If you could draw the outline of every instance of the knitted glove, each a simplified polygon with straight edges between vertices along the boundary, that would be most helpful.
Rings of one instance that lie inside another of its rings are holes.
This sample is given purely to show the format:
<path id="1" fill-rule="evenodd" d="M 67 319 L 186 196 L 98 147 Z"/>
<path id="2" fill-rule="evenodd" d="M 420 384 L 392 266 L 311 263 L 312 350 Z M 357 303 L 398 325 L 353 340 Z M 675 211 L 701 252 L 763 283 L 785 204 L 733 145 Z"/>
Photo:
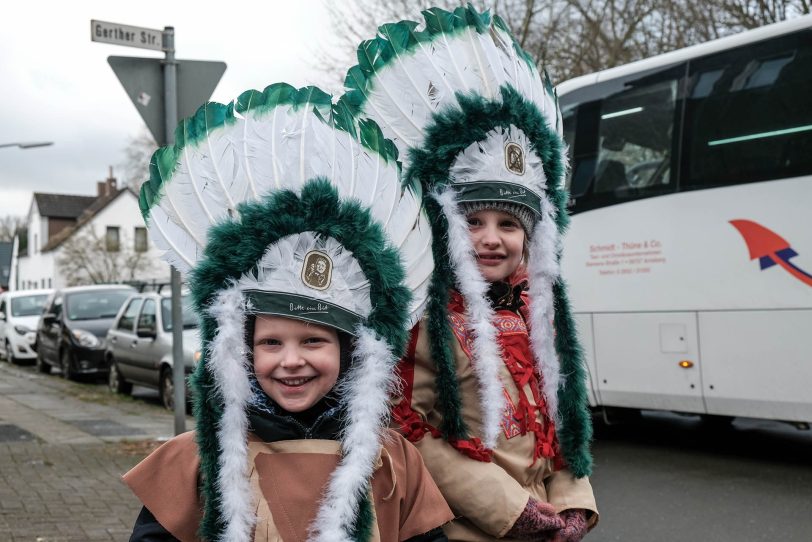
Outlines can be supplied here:
<path id="1" fill-rule="evenodd" d="M 548 503 L 537 501 L 531 497 L 522 513 L 511 528 L 505 535 L 506 538 L 515 538 L 540 541 L 545 541 L 552 540 L 553 535 L 565 526 L 564 520 L 558 515 L 557 515 L 553 506 Z"/>
<path id="2" fill-rule="evenodd" d="M 585 509 L 566 509 L 558 515 L 564 521 L 564 527 L 559 531 L 555 535 L 551 542 L 580 542 L 586 534 L 588 529 L 587 515 Z"/>

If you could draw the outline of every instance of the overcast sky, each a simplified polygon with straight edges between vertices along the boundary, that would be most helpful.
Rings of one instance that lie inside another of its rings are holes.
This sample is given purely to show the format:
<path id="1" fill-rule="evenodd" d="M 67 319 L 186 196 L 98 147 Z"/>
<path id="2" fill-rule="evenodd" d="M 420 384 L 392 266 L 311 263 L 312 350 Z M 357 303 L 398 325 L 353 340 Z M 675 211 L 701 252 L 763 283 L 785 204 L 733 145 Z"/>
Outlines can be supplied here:
<path id="1" fill-rule="evenodd" d="M 331 30 L 321 0 L 208 1 L 168 0 L 84 0 L 60 1 L 6 3 L 0 40 L 0 142 L 54 141 L 53 146 L 33 149 L 0 148 L 0 216 L 27 214 L 33 191 L 94 195 L 97 181 L 104 179 L 111 164 L 120 180 L 123 176 L 124 149 L 130 139 L 144 129 L 144 124 L 106 60 L 109 55 L 163 58 L 163 52 L 91 42 L 90 19 L 158 29 L 174 25 L 178 59 L 219 60 L 229 65 L 211 99 L 227 104 L 247 88 L 262 89 L 272 82 L 285 81 L 297 86 L 325 83 L 326 78 L 318 73 L 312 60 L 321 48 L 331 46 Z"/>

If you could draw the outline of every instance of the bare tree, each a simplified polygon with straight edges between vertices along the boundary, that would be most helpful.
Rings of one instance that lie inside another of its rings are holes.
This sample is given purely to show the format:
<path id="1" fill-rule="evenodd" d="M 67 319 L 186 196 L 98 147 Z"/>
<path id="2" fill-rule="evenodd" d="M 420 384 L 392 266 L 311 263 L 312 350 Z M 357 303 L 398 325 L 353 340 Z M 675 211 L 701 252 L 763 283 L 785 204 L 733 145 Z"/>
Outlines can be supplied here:
<path id="1" fill-rule="evenodd" d="M 0 242 L 8 242 L 13 241 L 14 237 L 24 231 L 26 226 L 25 218 L 20 216 L 8 215 L 9 216 L 0 217 Z"/>
<path id="2" fill-rule="evenodd" d="M 108 250 L 106 239 L 98 235 L 91 226 L 75 234 L 62 244 L 59 257 L 56 262 L 65 278 L 68 286 L 88 284 L 114 283 L 136 280 L 139 274 L 147 270 L 150 264 L 147 252 L 136 251 L 132 240 L 124 233 L 116 250 Z"/>
<path id="3" fill-rule="evenodd" d="M 158 147 L 152 136 L 145 128 L 140 133 L 135 136 L 130 137 L 127 145 L 124 150 L 125 156 L 125 160 L 121 165 L 124 171 L 124 184 L 132 189 L 138 195 L 141 186 L 149 177 L 149 164 L 153 153 Z"/>
<path id="4" fill-rule="evenodd" d="M 493 13 L 501 16 L 512 30 L 520 44 L 546 68 L 555 82 L 608 68 L 809 12 L 810 0 L 493 0 L 472 2 L 479 9 L 490 8 Z M 334 22 L 337 42 L 317 60 L 317 66 L 331 78 L 330 87 L 341 88 L 346 70 L 355 63 L 355 49 L 362 40 L 374 37 L 377 24 L 405 19 L 420 21 L 420 11 L 426 2 L 410 0 L 351 0 L 346 2 L 325 2 L 326 7 Z M 465 2 L 438 0 L 431 4 L 450 10 Z"/>

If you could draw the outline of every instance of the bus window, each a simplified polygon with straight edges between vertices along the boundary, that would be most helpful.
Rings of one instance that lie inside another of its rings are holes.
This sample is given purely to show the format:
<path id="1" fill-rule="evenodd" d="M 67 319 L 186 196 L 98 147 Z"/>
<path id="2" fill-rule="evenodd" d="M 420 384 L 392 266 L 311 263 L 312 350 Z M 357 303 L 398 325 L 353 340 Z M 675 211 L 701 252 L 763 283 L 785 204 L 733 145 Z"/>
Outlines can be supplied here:
<path id="1" fill-rule="evenodd" d="M 593 193 L 610 195 L 619 201 L 664 193 L 672 185 L 671 164 L 675 104 L 677 95 L 677 80 L 669 80 L 631 89 L 606 98 L 601 107 L 599 131 L 599 148 Z"/>
<path id="2" fill-rule="evenodd" d="M 590 87 L 590 96 L 599 99 L 575 104 L 571 96 L 563 96 L 564 137 L 570 148 L 571 168 L 569 184 L 571 213 L 577 213 L 634 200 L 676 192 L 676 175 L 671 172 L 678 162 L 675 147 L 678 141 L 681 100 L 679 92 L 688 65 L 682 63 L 640 73 L 621 80 L 612 80 Z"/>
<path id="3" fill-rule="evenodd" d="M 685 109 L 681 189 L 690 190 L 799 176 L 812 173 L 812 62 L 812 32 L 806 30 L 765 42 L 756 43 L 690 62 Z"/>

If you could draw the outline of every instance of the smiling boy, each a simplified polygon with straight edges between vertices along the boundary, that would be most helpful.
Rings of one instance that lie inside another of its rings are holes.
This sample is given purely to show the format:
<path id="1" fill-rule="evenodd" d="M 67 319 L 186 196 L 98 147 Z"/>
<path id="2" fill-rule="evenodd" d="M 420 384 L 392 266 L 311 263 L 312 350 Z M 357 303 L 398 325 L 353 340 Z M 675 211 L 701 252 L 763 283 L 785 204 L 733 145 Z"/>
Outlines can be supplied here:
<path id="1" fill-rule="evenodd" d="M 331 116 L 331 98 L 317 89 L 276 84 L 262 92 L 248 91 L 229 107 L 209 103 L 181 125 L 186 137 L 178 147 L 160 149 L 153 158 L 152 178 L 143 186 L 141 199 L 150 233 L 167 251 L 166 258 L 187 273 L 201 324 L 203 356 L 193 376 L 196 430 L 171 439 L 123 477 L 144 506 L 134 528 L 131 542 L 205 540 L 235 542 L 443 542 L 446 538 L 440 526 L 454 518 L 414 446 L 387 427 L 389 397 L 396 381 L 395 368 L 411 327 L 422 313 L 431 266 L 415 258 L 409 247 L 428 246 L 430 239 L 412 192 L 403 189 L 395 156 L 374 123 L 364 123 L 363 141 L 344 113 L 340 129 Z M 215 179 L 195 172 L 223 172 Z"/>

